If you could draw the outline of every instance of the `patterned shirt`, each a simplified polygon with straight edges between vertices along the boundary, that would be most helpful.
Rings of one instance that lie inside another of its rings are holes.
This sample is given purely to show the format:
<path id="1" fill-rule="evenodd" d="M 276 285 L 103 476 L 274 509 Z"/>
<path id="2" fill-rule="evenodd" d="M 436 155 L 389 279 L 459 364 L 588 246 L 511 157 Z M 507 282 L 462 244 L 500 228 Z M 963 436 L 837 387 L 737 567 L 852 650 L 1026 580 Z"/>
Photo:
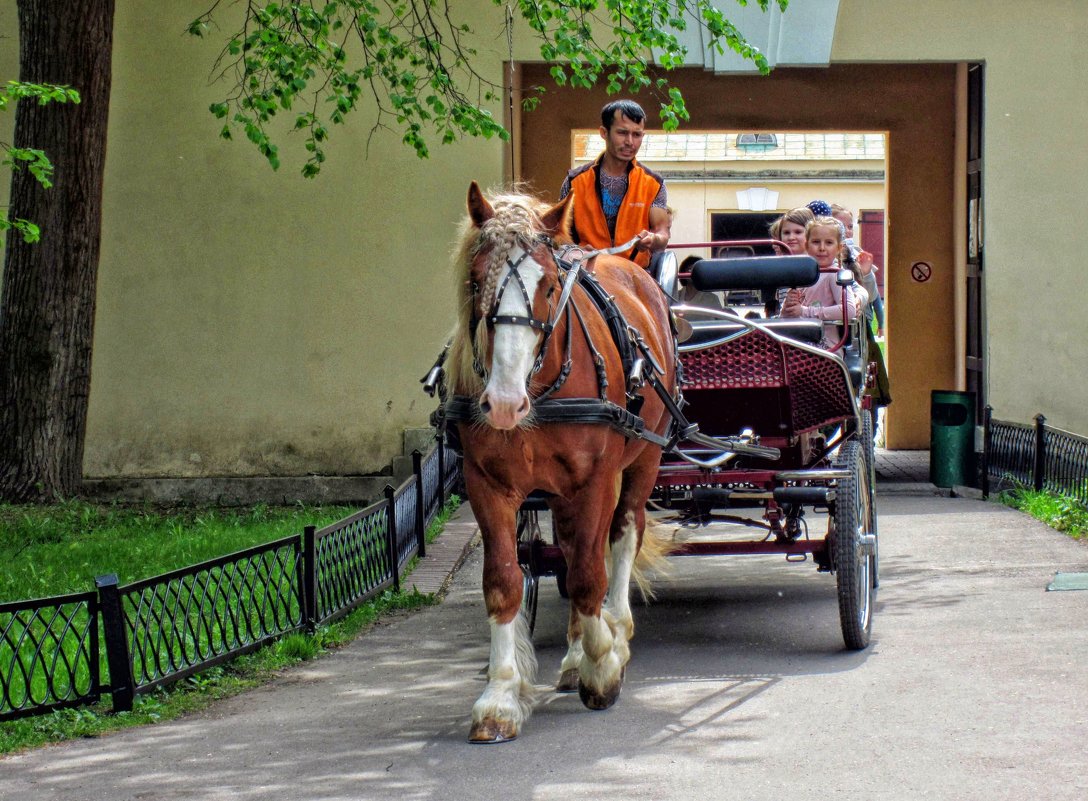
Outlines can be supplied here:
<path id="1" fill-rule="evenodd" d="M 603 208 L 609 232 L 614 236 L 616 223 L 621 205 L 628 188 L 628 177 L 626 173 L 619 176 L 612 176 L 599 169 L 599 183 L 601 190 L 601 204 Z M 667 209 L 667 191 L 663 181 L 651 205 L 656 208 Z M 559 200 L 563 199 L 570 193 L 571 183 L 569 175 L 562 184 Z"/>

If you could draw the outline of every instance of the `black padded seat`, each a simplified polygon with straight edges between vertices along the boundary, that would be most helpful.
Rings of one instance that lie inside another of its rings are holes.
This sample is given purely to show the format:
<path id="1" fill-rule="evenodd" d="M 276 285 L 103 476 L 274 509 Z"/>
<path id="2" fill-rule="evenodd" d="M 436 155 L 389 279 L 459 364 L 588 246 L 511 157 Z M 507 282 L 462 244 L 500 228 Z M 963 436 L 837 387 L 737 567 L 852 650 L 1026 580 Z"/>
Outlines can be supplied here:
<path id="1" fill-rule="evenodd" d="M 765 328 L 780 336 L 815 346 L 819 345 L 823 337 L 823 324 L 816 320 L 793 318 L 768 318 L 755 321 Z M 740 322 L 733 322 L 725 320 L 695 320 L 690 323 L 693 330 L 692 336 L 681 345 L 682 349 L 686 350 L 708 344 L 717 340 L 749 330 L 749 327 Z"/>
<path id="2" fill-rule="evenodd" d="M 696 289 L 703 291 L 756 289 L 776 289 L 786 287 L 806 287 L 815 284 L 820 276 L 819 268 L 814 258 L 806 255 L 798 256 L 793 255 L 724 259 L 703 259 L 692 266 L 691 280 Z"/>

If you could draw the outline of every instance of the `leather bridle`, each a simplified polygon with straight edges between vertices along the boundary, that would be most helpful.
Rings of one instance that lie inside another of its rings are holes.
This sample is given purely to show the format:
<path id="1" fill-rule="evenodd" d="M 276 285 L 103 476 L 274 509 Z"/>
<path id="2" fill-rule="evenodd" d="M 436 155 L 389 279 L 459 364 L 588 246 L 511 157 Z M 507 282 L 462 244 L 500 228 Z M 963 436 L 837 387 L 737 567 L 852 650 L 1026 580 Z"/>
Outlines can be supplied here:
<path id="1" fill-rule="evenodd" d="M 525 326 L 541 332 L 542 336 L 530 375 L 536 375 L 542 368 L 549 340 L 561 316 L 566 309 L 574 286 L 577 282 L 582 262 L 582 257 L 570 262 L 563 262 L 567 267 L 559 298 L 553 307 L 549 300 L 548 320 L 541 320 L 533 316 L 533 304 L 519 269 L 534 253 L 535 249 L 530 248 L 523 251 L 517 260 L 506 259 L 507 272 L 497 288 L 485 319 L 490 328 L 500 324 Z M 498 313 L 504 293 L 512 284 L 519 289 L 525 304 L 527 315 L 502 315 Z M 473 339 L 474 368 L 481 379 L 487 381 L 487 373 L 479 356 L 475 339 Z M 474 335 L 478 319 L 475 315 L 475 295 L 478 289 L 474 284 L 472 331 Z M 538 237 L 537 243 L 548 247 L 554 258 L 551 241 L 545 237 Z M 561 260 L 555 259 L 557 271 Z"/>

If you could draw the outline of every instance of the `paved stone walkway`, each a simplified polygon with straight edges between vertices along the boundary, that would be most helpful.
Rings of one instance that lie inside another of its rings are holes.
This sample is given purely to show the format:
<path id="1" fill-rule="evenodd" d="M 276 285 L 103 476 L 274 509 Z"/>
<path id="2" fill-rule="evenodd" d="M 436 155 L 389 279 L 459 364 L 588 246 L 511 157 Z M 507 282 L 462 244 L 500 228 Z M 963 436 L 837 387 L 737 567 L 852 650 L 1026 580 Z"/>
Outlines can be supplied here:
<path id="1" fill-rule="evenodd" d="M 876 470 L 878 484 L 895 483 L 922 483 L 929 484 L 929 450 L 888 450 L 881 448 L 876 448 Z"/>
<path id="2" fill-rule="evenodd" d="M 453 575 L 471 552 L 479 541 L 479 532 L 467 501 L 461 505 L 451 516 L 444 527 L 443 532 L 435 542 L 427 545 L 425 557 L 421 558 L 415 570 L 403 582 L 403 588 L 410 591 L 414 586 L 419 592 L 442 594 L 448 587 Z"/>

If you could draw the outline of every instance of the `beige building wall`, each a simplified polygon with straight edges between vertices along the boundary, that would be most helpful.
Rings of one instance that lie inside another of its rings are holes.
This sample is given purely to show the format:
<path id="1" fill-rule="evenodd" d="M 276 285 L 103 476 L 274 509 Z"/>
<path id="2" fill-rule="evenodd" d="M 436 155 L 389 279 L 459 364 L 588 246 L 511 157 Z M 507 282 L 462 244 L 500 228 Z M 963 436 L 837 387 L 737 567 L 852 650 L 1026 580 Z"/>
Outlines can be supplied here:
<path id="1" fill-rule="evenodd" d="M 335 133 L 325 171 L 315 182 L 298 175 L 299 159 L 283 140 L 284 167 L 274 174 L 248 142 L 222 143 L 207 107 L 223 93 L 207 83 L 220 43 L 194 41 L 182 33 L 207 2 L 135 0 L 118 5 L 102 254 L 86 464 L 90 476 L 180 476 L 355 473 L 377 470 L 398 450 L 401 428 L 424 423 L 433 404 L 417 385 L 453 320 L 448 256 L 470 179 L 496 185 L 511 154 L 496 140 L 435 147 L 430 161 L 420 162 L 389 132 L 371 133 L 366 111 Z M 903 93 L 885 120 L 863 120 L 863 130 L 888 130 L 900 120 L 952 148 L 946 130 L 962 97 L 947 89 L 957 61 L 985 61 L 985 237 L 988 393 L 999 417 L 1022 421 L 1043 410 L 1054 424 L 1088 433 L 1080 350 L 1086 331 L 1080 302 L 1078 214 L 1087 170 L 1084 40 L 1088 40 L 1088 7 L 1077 0 L 1028 3 L 1010 0 L 841 0 L 831 61 L 862 79 L 869 64 L 934 62 L 935 92 L 902 89 L 890 65 L 880 73 L 887 82 L 858 92 Z M 914 151 L 893 136 L 889 145 L 889 243 L 904 229 L 931 229 L 938 251 L 892 250 L 893 271 L 924 254 L 948 277 L 915 294 L 897 284 L 890 289 L 892 314 L 911 314 L 922 326 L 947 327 L 954 315 L 953 173 L 913 170 Z M 725 115 L 757 130 L 777 127 L 767 114 L 805 116 L 758 92 L 713 95 L 713 106 L 693 106 L 693 127 L 718 127 Z M 931 346 L 903 340 L 897 351 L 893 316 L 889 357 L 895 371 L 908 369 L 941 387 L 961 382 L 948 329 Z M 502 11 L 487 0 L 459 0 L 455 7 L 480 30 L 475 66 L 501 81 L 506 47 L 500 29 Z M 925 447 L 929 400 L 921 393 L 889 408 L 912 433 L 903 446 Z M 0 50 L 0 68 L 14 78 L 15 3 L 0 0 L 0 26 L 12 36 Z M 801 83 L 834 114 L 844 98 L 820 95 L 823 71 Z M 571 126 L 584 127 L 599 104 L 595 97 L 570 109 Z M 514 56 L 525 61 L 537 57 L 520 24 Z M 538 172 L 526 165 L 553 192 L 562 168 Z M 541 117 L 528 116 L 518 124 L 529 132 Z"/>
<path id="2" fill-rule="evenodd" d="M 424 424 L 435 403 L 421 392 L 418 379 L 434 360 L 454 319 L 449 254 L 471 179 L 488 186 L 502 181 L 502 151 L 494 142 L 469 140 L 451 147 L 432 146 L 432 158 L 421 162 L 389 131 L 370 131 L 376 118 L 365 110 L 334 131 L 324 171 L 315 181 L 301 177 L 302 143 L 288 135 L 278 138 L 283 164 L 275 173 L 240 131 L 230 144 L 217 138 L 219 123 L 207 110 L 226 90 L 208 81 L 228 28 L 202 42 L 184 34 L 186 27 L 209 3 L 138 0 L 117 6 L 103 235 L 85 473 L 95 476 L 170 476 L 356 474 L 381 469 L 400 448 L 402 429 Z M 500 81 L 502 59 L 489 35 L 480 44 L 480 69 Z M 220 19 L 238 9 L 224 4 Z M 5 22 L 15 18 L 5 1 Z"/>
<path id="3" fill-rule="evenodd" d="M 833 62 L 984 61 L 983 181 L 987 376 L 988 396 L 998 418 L 1026 422 L 1036 413 L 1045 413 L 1052 424 L 1088 435 L 1088 408 L 1082 400 L 1088 392 L 1082 350 L 1088 335 L 1088 318 L 1083 314 L 1081 224 L 1085 177 L 1088 173 L 1088 94 L 1088 63 L 1082 45 L 1088 38 L 1088 4 L 1074 0 L 1041 0 L 1029 4 L 1012 0 L 962 0 L 952 3 L 935 0 L 842 0 L 832 54 Z M 902 220 L 902 211 L 890 220 L 892 232 Z"/>

